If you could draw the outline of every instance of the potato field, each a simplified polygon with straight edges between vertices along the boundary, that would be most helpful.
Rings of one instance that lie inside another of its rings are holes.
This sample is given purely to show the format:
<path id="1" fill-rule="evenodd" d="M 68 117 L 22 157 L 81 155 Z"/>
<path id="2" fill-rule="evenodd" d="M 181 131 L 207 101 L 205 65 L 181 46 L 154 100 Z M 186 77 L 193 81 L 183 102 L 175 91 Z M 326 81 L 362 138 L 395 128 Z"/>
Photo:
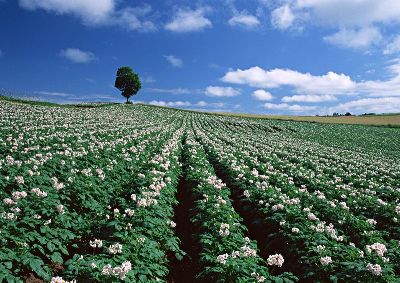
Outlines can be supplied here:
<path id="1" fill-rule="evenodd" d="M 120 105 L 97 107 L 42 106 L 0 101 L 0 282 L 277 282 L 400 282 L 400 128 L 326 124 L 221 116 L 143 105 Z"/>

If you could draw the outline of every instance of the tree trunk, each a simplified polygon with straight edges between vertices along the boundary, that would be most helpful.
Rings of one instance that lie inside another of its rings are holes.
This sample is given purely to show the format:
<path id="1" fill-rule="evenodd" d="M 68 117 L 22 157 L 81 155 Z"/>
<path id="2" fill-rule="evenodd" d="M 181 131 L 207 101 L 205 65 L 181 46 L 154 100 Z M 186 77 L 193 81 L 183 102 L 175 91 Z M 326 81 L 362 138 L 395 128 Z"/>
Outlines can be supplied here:
<path id="1" fill-rule="evenodd" d="M 126 97 L 126 104 L 128 104 L 129 100 L 128 102 L 129 97 Z"/>

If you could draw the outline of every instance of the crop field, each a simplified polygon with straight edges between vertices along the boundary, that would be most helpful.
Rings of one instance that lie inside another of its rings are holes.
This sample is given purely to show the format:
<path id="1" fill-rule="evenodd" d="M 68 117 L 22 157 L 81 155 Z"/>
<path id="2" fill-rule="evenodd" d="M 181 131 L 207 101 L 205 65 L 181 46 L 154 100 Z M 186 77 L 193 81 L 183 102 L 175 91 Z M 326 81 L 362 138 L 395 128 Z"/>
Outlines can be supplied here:
<path id="1" fill-rule="evenodd" d="M 0 282 L 310 282 L 400 282 L 400 129 L 393 128 L 327 124 L 220 116 L 141 105 L 115 105 L 87 108 L 32 105 L 0 100 Z"/>

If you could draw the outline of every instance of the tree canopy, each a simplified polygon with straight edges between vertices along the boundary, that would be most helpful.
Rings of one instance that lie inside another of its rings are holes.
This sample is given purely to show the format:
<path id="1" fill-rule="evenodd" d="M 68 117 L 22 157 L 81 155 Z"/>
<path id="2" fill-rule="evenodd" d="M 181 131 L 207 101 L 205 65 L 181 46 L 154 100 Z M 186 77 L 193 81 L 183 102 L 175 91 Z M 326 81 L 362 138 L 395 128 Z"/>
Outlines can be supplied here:
<path id="1" fill-rule="evenodd" d="M 121 91 L 121 95 L 125 97 L 126 99 L 126 103 L 129 103 L 129 99 L 132 95 L 136 95 L 139 90 L 140 90 L 141 86 L 141 82 L 138 74 L 133 71 L 130 67 L 120 67 L 117 72 L 115 83 L 115 87 L 119 89 Z"/>

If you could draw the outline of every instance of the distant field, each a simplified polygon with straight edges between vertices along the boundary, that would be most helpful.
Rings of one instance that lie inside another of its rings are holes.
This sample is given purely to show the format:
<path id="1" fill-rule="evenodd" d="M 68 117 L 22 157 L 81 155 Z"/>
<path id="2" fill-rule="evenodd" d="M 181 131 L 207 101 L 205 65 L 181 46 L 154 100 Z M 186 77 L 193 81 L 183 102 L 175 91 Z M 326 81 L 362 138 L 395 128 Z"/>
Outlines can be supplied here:
<path id="1" fill-rule="evenodd" d="M 358 124 L 363 125 L 386 126 L 400 126 L 400 114 L 375 115 L 365 116 L 350 116 L 328 117 L 304 116 L 288 116 L 268 115 L 246 114 L 224 113 L 217 113 L 217 114 L 229 116 L 254 118 L 271 119 L 298 121 L 317 122 L 322 123 L 345 124 Z"/>

